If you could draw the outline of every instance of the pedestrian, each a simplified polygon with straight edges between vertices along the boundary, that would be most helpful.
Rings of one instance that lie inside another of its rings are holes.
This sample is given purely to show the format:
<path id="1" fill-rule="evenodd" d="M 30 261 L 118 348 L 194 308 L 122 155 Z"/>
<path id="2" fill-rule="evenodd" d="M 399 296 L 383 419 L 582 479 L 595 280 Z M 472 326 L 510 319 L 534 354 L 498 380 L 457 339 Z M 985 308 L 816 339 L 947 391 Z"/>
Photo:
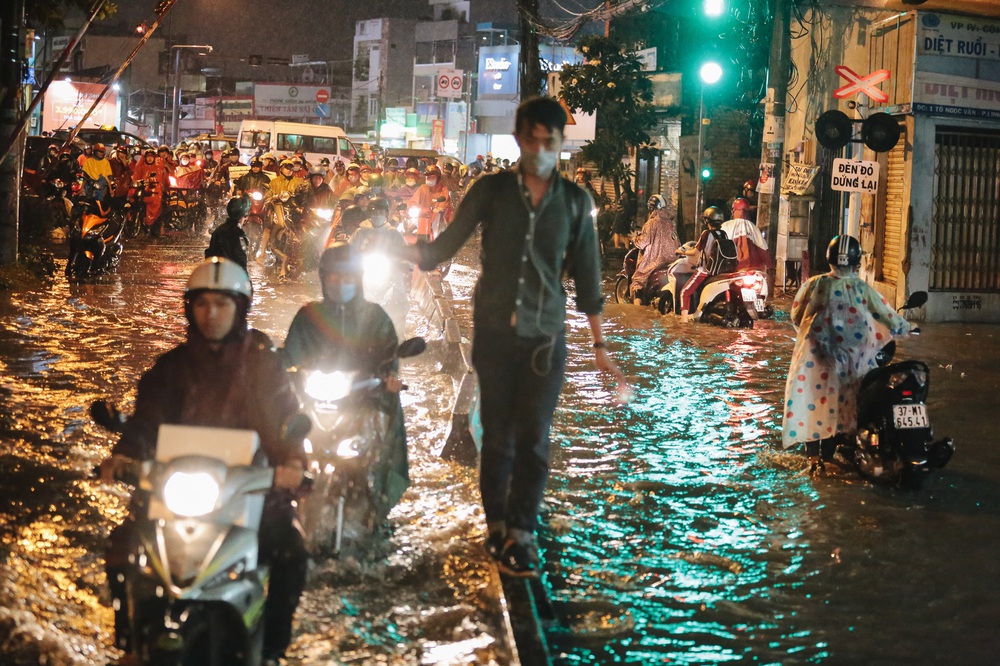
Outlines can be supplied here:
<path id="1" fill-rule="evenodd" d="M 565 271 L 575 279 L 577 308 L 588 317 L 597 369 L 614 375 L 622 391 L 627 390 L 623 375 L 609 355 L 602 328 L 601 264 L 590 195 L 556 173 L 567 115 L 556 100 L 536 97 L 523 102 L 516 111 L 514 136 L 522 154 L 517 168 L 482 177 L 472 185 L 451 224 L 432 243 L 422 242 L 398 250 L 401 257 L 429 270 L 450 259 L 478 228 L 482 235 L 482 272 L 474 294 L 472 361 L 480 382 L 483 435 L 480 468 L 480 488 L 488 532 L 486 548 L 505 574 L 536 577 L 540 566 L 535 541 L 539 507 L 549 472 L 551 423 L 563 381 L 566 359 L 566 297 L 561 280 Z"/>
<path id="2" fill-rule="evenodd" d="M 785 390 L 783 429 L 784 449 L 804 442 L 811 472 L 822 470 L 824 462 L 832 459 L 840 435 L 855 431 L 857 418 L 857 393 L 862 377 L 876 366 L 876 354 L 892 337 L 909 333 L 910 326 L 875 289 L 856 275 L 862 253 L 857 238 L 845 235 L 836 237 L 829 244 L 827 254 L 830 272 L 810 278 L 799 290 L 793 301 L 790 316 L 797 333 Z"/>
<path id="3" fill-rule="evenodd" d="M 237 264 L 246 272 L 248 263 L 249 240 L 241 225 L 243 219 L 249 211 L 250 203 L 246 197 L 231 198 L 227 205 L 227 219 L 212 232 L 209 245 L 205 252 L 205 257 L 222 257 L 230 260 Z"/>
<path id="4" fill-rule="evenodd" d="M 266 463 L 275 468 L 274 485 L 266 496 L 258 534 L 260 558 L 270 565 L 270 578 L 264 612 L 263 658 L 280 660 L 291 639 L 292 621 L 306 578 L 308 558 L 295 510 L 295 498 L 303 480 L 306 458 L 302 440 L 288 441 L 281 433 L 298 412 L 299 405 L 280 357 L 265 334 L 246 325 L 251 301 L 251 286 L 246 272 L 225 258 L 213 257 L 198 265 L 190 275 L 184 295 L 184 310 L 188 325 L 186 341 L 160 356 L 139 381 L 133 416 L 126 422 L 121 437 L 101 466 L 101 479 L 109 484 L 130 459 L 147 460 L 154 457 L 157 433 L 161 423 L 252 430 L 258 434 Z M 116 603 L 115 623 L 116 641 L 120 646 L 128 640 L 128 610 L 124 572 L 136 525 L 129 517 L 112 532 L 106 560 L 107 579 Z"/>

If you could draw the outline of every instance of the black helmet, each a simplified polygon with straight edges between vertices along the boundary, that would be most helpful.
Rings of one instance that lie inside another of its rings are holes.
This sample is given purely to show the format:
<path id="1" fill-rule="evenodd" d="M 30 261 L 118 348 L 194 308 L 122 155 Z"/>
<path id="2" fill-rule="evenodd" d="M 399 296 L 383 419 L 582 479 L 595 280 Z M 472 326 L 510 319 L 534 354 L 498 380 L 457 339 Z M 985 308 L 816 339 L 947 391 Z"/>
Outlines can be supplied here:
<path id="1" fill-rule="evenodd" d="M 708 226 L 714 228 L 718 228 L 725 220 L 725 215 L 717 206 L 710 206 L 703 211 L 703 218 Z"/>
<path id="2" fill-rule="evenodd" d="M 227 213 L 230 219 L 240 219 L 246 216 L 249 211 L 250 204 L 249 200 L 243 197 L 236 197 L 230 199 L 227 205 Z"/>
<path id="3" fill-rule="evenodd" d="M 647 202 L 647 207 L 651 210 L 655 210 L 667 207 L 666 206 L 666 202 L 663 196 L 659 194 L 654 194 L 649 198 Z"/>
<path id="4" fill-rule="evenodd" d="M 255 157 L 251 159 L 249 166 L 252 168 L 254 167 L 263 168 L 263 161 L 260 157 Z"/>
<path id="5" fill-rule="evenodd" d="M 377 211 L 388 212 L 390 208 L 389 200 L 384 197 L 376 196 L 371 199 L 368 205 L 368 211 Z"/>
<path id="6" fill-rule="evenodd" d="M 364 268 L 360 256 L 348 242 L 337 241 L 324 251 L 320 257 L 319 268 L 320 275 L 334 272 L 360 274 Z"/>
<path id="7" fill-rule="evenodd" d="M 367 215 L 365 209 L 358 205 L 352 204 L 347 207 L 343 210 L 340 222 L 341 224 L 350 228 L 354 228 L 359 224 L 366 219 Z"/>
<path id="8" fill-rule="evenodd" d="M 854 267 L 858 267 L 861 261 L 862 251 L 860 243 L 855 237 L 847 235 L 841 235 L 835 237 L 831 240 L 827 250 L 827 260 L 831 268 Z"/>

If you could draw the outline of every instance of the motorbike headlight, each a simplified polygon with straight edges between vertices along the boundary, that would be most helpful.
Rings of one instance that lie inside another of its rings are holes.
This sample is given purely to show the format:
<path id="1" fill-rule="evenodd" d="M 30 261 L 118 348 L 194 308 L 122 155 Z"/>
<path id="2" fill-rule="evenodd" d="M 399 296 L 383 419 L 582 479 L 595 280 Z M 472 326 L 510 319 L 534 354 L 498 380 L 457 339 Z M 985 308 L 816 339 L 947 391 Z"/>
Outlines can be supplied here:
<path id="1" fill-rule="evenodd" d="M 420 207 L 415 206 L 408 209 L 408 215 L 412 218 L 418 218 L 421 211 Z"/>
<path id="2" fill-rule="evenodd" d="M 260 201 L 263 199 L 263 195 L 261 192 L 257 191 L 253 191 L 251 194 L 251 198 L 255 201 Z"/>
<path id="3" fill-rule="evenodd" d="M 206 472 L 184 472 L 178 471 L 172 473 L 163 485 L 163 499 L 168 510 L 177 515 L 188 517 L 196 517 L 205 515 L 214 510 L 220 494 L 220 483 L 214 476 Z"/>
<path id="4" fill-rule="evenodd" d="M 173 176 L 169 176 L 169 183 L 171 187 L 177 187 L 177 179 Z"/>
<path id="5" fill-rule="evenodd" d="M 887 384 L 887 388 L 894 389 L 903 384 L 908 377 L 908 373 L 904 372 L 899 372 L 891 374 L 889 378 Z"/>
<path id="6" fill-rule="evenodd" d="M 287 202 L 290 198 L 291 194 L 287 191 L 281 193 L 280 198 L 281 202 Z"/>
<path id="7" fill-rule="evenodd" d="M 372 252 L 364 254 L 362 262 L 365 278 L 374 278 L 379 279 L 387 277 L 391 269 L 391 261 L 385 254 Z"/>
<path id="8" fill-rule="evenodd" d="M 327 373 L 315 371 L 308 375 L 305 382 L 304 389 L 305 393 L 311 398 L 318 401 L 333 401 L 341 399 L 350 394 L 354 378 L 354 373 L 338 371 Z"/>
<path id="9" fill-rule="evenodd" d="M 315 211 L 317 215 L 324 220 L 328 222 L 332 220 L 333 212 L 331 209 L 326 209 L 320 208 Z"/>
<path id="10" fill-rule="evenodd" d="M 337 456 L 343 458 L 350 458 L 360 456 L 362 439 L 356 436 L 343 440 L 338 444 L 337 451 Z"/>

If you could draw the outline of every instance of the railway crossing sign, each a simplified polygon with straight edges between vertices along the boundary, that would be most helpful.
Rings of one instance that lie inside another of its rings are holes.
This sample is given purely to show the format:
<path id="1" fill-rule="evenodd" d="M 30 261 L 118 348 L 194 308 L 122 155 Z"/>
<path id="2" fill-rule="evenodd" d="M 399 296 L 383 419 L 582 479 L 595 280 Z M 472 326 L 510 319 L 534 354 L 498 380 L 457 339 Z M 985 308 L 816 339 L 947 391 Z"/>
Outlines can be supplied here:
<path id="1" fill-rule="evenodd" d="M 837 65 L 834 70 L 849 83 L 833 91 L 833 96 L 838 99 L 843 99 L 859 93 L 866 95 L 876 102 L 885 104 L 889 99 L 888 94 L 875 87 L 876 84 L 888 79 L 891 74 L 889 70 L 881 69 L 863 77 L 844 65 Z"/>

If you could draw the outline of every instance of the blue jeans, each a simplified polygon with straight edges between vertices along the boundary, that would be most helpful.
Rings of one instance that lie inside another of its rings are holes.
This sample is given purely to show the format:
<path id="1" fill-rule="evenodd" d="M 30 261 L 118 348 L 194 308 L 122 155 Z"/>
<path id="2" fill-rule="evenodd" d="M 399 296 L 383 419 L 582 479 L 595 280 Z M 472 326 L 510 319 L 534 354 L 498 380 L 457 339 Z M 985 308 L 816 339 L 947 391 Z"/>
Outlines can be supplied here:
<path id="1" fill-rule="evenodd" d="M 480 459 L 480 487 L 486 520 L 491 523 L 506 521 L 507 528 L 534 532 L 537 526 L 537 514 L 549 473 L 550 441 L 549 432 L 564 378 L 566 356 L 565 331 L 553 337 L 527 338 L 517 336 L 513 329 L 497 330 L 476 326 L 471 358 L 479 379 L 483 441 Z"/>

